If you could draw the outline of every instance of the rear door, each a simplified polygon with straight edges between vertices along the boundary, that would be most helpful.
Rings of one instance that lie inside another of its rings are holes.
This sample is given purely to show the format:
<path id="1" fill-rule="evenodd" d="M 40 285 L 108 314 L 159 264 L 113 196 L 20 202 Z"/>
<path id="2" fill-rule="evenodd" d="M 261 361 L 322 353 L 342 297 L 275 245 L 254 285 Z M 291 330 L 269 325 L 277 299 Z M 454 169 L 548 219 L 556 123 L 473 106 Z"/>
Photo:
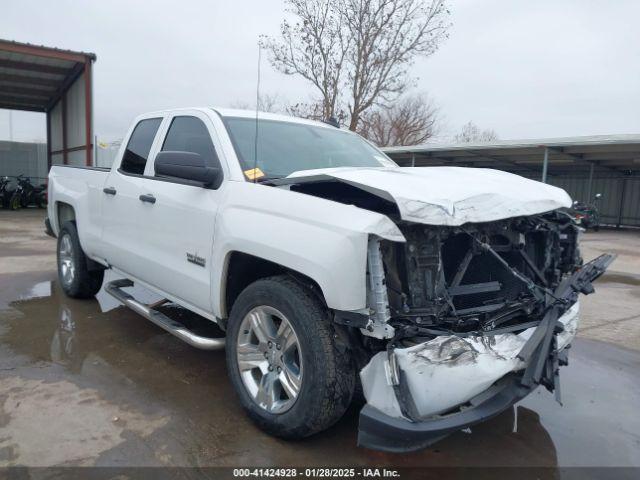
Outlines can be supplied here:
<path id="1" fill-rule="evenodd" d="M 153 162 L 150 162 L 141 185 L 144 194 L 153 199 L 153 203 L 144 203 L 139 221 L 139 241 L 145 244 L 143 264 L 148 282 L 181 300 L 195 310 L 204 313 L 211 311 L 211 273 L 213 268 L 222 268 L 211 264 L 211 259 L 216 215 L 225 189 L 225 181 L 217 190 L 182 181 L 156 177 Z M 163 128 L 164 134 L 156 154 L 161 151 L 182 151 L 198 153 L 204 158 L 208 165 L 218 167 L 225 173 L 226 164 L 219 156 L 222 150 L 213 124 L 206 114 L 197 110 L 186 110 L 169 116 Z"/>
<path id="2" fill-rule="evenodd" d="M 139 221 L 141 213 L 141 200 L 143 176 L 153 147 L 157 148 L 156 141 L 163 117 L 143 118 L 136 124 L 127 141 L 119 168 L 112 169 L 105 183 L 102 193 L 102 211 L 103 227 L 102 234 L 105 260 L 111 265 L 127 273 L 144 280 L 144 262 L 146 246 L 141 241 L 141 227 Z"/>

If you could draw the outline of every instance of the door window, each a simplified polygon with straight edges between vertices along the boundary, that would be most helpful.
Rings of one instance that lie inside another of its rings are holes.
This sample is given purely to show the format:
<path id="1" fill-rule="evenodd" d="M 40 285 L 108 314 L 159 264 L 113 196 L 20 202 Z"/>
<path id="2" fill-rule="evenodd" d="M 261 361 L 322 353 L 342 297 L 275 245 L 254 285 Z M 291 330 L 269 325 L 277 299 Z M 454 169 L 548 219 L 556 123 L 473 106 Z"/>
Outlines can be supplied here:
<path id="1" fill-rule="evenodd" d="M 162 120 L 161 118 L 154 118 L 141 120 L 136 126 L 130 138 L 121 163 L 120 169 L 127 173 L 142 175 L 144 172 L 146 163 L 156 134 Z"/>
<path id="2" fill-rule="evenodd" d="M 211 166 L 219 166 L 219 162 L 217 156 L 209 131 L 203 121 L 195 117 L 189 116 L 178 116 L 173 119 L 162 147 L 162 151 L 177 151 L 197 153 L 201 155 L 206 165 Z"/>

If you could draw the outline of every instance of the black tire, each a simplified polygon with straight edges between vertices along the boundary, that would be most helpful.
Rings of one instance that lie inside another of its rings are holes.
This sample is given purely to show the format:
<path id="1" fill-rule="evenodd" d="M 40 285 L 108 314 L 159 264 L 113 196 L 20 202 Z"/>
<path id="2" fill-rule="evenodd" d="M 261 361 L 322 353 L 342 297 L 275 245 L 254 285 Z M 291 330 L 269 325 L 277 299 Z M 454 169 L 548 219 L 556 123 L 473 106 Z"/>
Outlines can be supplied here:
<path id="1" fill-rule="evenodd" d="M 57 250 L 58 277 L 63 290 L 67 296 L 74 298 L 91 298 L 99 291 L 102 285 L 104 274 L 104 269 L 88 269 L 88 260 L 82 249 L 80 244 L 76 226 L 74 222 L 69 221 L 64 223 L 58 235 Z M 61 251 L 66 242 L 67 237 L 70 245 L 69 259 L 73 264 L 73 275 L 69 276 L 65 276 L 64 271 L 64 267 L 62 262 L 67 255 Z"/>
<path id="2" fill-rule="evenodd" d="M 228 374 L 244 408 L 252 420 L 267 433 L 286 439 L 298 439 L 312 435 L 328 428 L 341 418 L 351 403 L 355 382 L 354 365 L 348 349 L 337 345 L 334 330 L 326 308 L 310 289 L 287 275 L 271 277 L 254 282 L 241 293 L 234 304 L 228 321 L 226 357 Z M 286 412 L 274 414 L 261 407 L 248 392 L 240 375 L 237 357 L 238 335 L 244 317 L 253 309 L 262 306 L 275 308 L 286 316 L 298 339 L 301 349 L 303 373 L 299 392 L 294 404 Z"/>
<path id="3" fill-rule="evenodd" d="M 45 193 L 39 193 L 36 198 L 36 203 L 37 207 L 42 209 L 46 207 L 48 202 L 47 201 L 47 197 Z"/>
<path id="4" fill-rule="evenodd" d="M 15 194 L 11 197 L 10 204 L 10 209 L 15 210 L 19 210 L 21 207 L 21 202 L 20 195 L 16 194 Z"/>

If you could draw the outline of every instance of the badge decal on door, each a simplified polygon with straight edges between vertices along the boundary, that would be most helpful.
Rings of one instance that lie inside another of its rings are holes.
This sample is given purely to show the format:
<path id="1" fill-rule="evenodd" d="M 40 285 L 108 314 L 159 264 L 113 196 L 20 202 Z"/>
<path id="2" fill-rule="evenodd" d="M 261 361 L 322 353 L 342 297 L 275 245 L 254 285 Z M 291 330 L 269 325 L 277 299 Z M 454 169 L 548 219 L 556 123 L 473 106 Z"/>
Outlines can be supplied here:
<path id="1" fill-rule="evenodd" d="M 205 258 L 201 257 L 196 254 L 186 253 L 188 263 L 189 262 L 195 264 L 202 267 L 205 267 L 206 263 L 206 262 Z"/>

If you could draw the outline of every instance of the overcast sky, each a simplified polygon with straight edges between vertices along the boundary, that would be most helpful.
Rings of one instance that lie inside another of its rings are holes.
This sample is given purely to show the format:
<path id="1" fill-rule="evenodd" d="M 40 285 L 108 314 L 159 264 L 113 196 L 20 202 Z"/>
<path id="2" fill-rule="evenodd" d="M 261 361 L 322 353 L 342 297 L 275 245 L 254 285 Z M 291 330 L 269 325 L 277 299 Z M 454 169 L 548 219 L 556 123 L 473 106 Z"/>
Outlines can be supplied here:
<path id="1" fill-rule="evenodd" d="M 470 119 L 481 127 L 494 129 L 501 139 L 625 133 L 640 133 L 640 0 L 449 0 L 453 26 L 449 38 L 435 55 L 417 61 L 412 73 L 419 78 L 416 90 L 428 93 L 441 108 L 443 135 L 451 135 Z M 258 35 L 277 33 L 285 11 L 283 0 L 84 1 L 1 0 L 0 38 L 97 53 L 94 73 L 95 133 L 103 139 L 121 138 L 133 117 L 143 112 L 169 107 L 204 105 L 226 106 L 237 101 L 253 103 L 255 96 Z M 261 91 L 278 95 L 292 103 L 308 100 L 314 92 L 303 80 L 278 74 L 263 61 Z M 16 140 L 45 139 L 44 115 L 13 112 L 13 135 Z M 0 140 L 9 137 L 8 112 L 0 109 Z"/>

